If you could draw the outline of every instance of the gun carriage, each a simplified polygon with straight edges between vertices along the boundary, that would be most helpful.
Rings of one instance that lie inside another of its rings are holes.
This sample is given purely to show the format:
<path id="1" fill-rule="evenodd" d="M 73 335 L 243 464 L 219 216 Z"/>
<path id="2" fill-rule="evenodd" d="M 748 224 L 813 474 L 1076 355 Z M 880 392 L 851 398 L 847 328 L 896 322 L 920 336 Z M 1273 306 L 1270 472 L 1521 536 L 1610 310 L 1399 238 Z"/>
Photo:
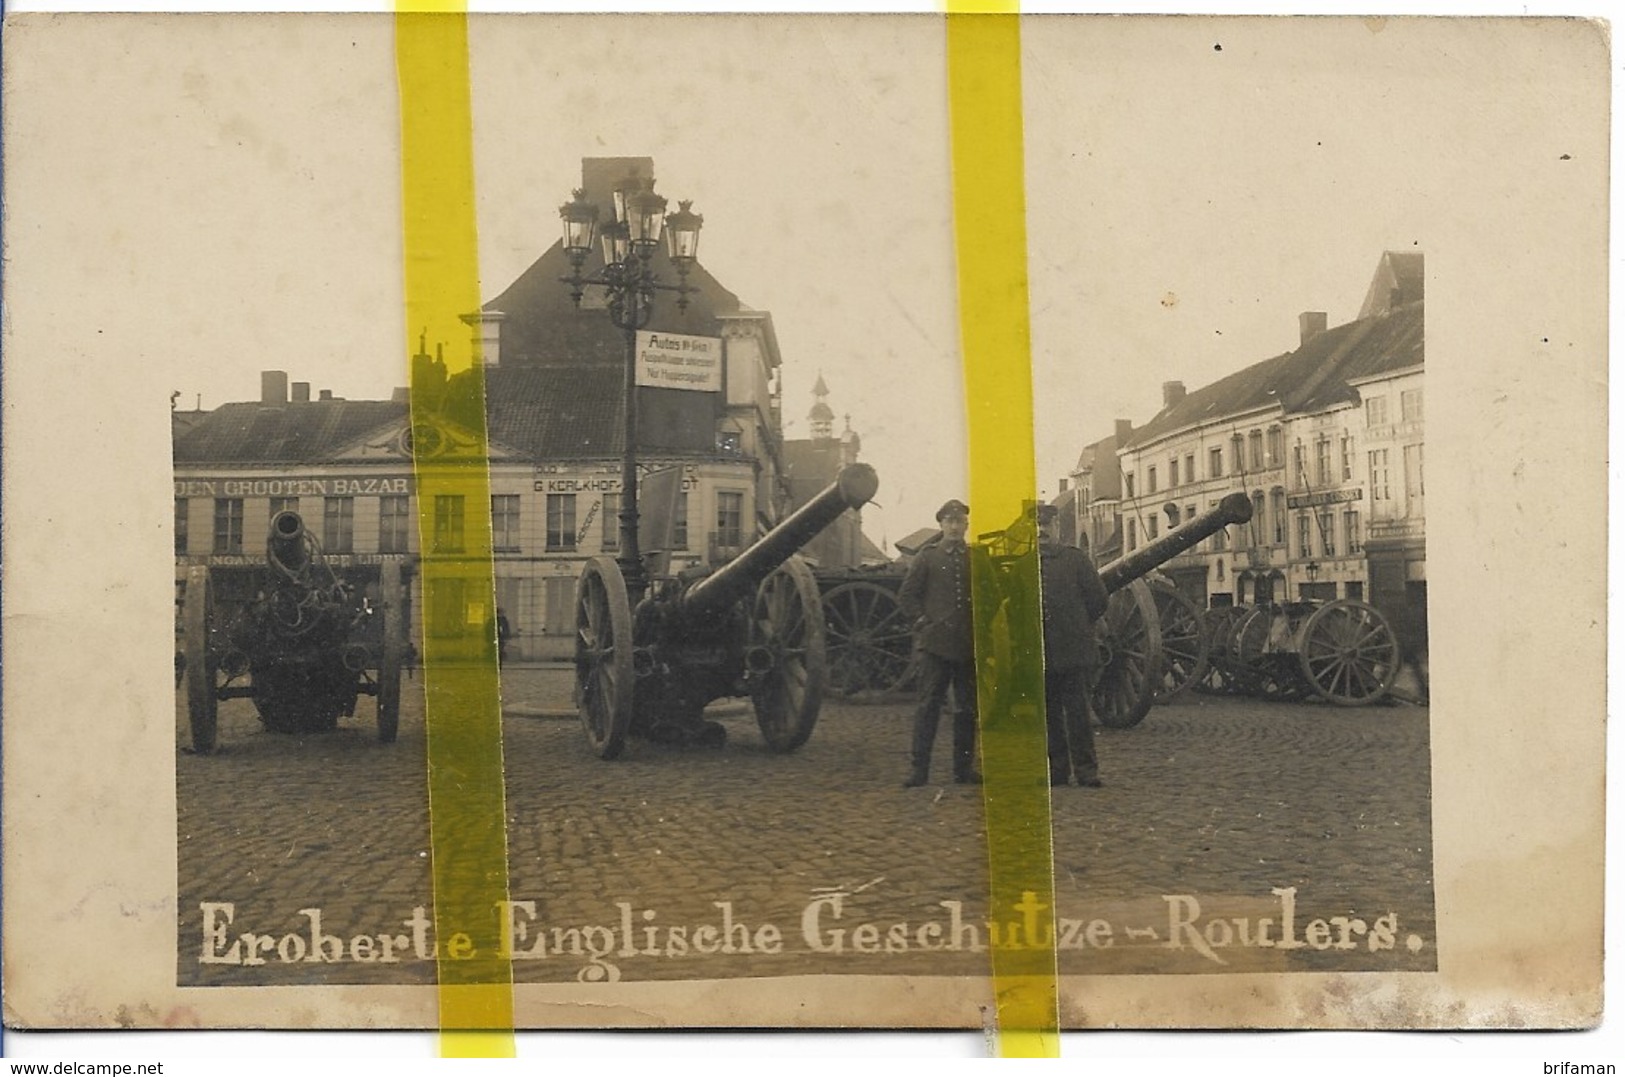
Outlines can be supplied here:
<path id="1" fill-rule="evenodd" d="M 1400 651 L 1396 635 L 1387 618 L 1373 605 L 1348 598 L 1326 602 L 1303 601 L 1211 610 L 1207 625 L 1212 643 L 1212 669 L 1196 686 L 1201 690 L 1283 701 L 1316 698 L 1335 705 L 1356 706 L 1380 702 L 1391 689 L 1400 667 Z"/>
<path id="2" fill-rule="evenodd" d="M 1144 579 L 1157 568 L 1227 526 L 1249 522 L 1253 509 L 1247 495 L 1238 492 L 1225 496 L 1219 504 L 1158 539 L 1100 568 L 1100 576 L 1111 598 L 1107 613 L 1097 627 L 1097 674 L 1091 702 L 1099 722 L 1109 728 L 1130 728 L 1143 720 L 1159 693 L 1171 694 L 1170 688 L 1199 667 L 1204 649 L 1200 627 L 1192 627 L 1190 610 L 1169 586 Z"/>
<path id="3" fill-rule="evenodd" d="M 717 746 L 725 741 L 726 729 L 703 716 L 707 704 L 726 697 L 749 697 L 768 748 L 790 753 L 808 741 L 817 720 L 827 682 L 825 621 L 818 585 L 809 566 L 793 553 L 847 511 L 869 502 L 879 485 L 874 470 L 863 463 L 847 466 L 831 485 L 726 565 L 708 573 L 655 579 L 648 595 L 633 609 L 620 564 L 608 557 L 594 557 L 586 565 L 576 587 L 576 696 L 589 744 L 602 759 L 613 759 L 623 751 L 629 733 L 657 742 Z"/>
<path id="4" fill-rule="evenodd" d="M 1200 632 L 1193 642 L 1188 625 L 1174 624 L 1174 632 L 1166 633 L 1156 586 L 1146 579 L 1156 568 L 1226 526 L 1250 521 L 1253 506 L 1244 494 L 1236 493 L 1169 534 L 1100 568 L 1100 576 L 1109 596 L 1106 613 L 1097 621 L 1090 665 L 1092 710 L 1106 728 L 1130 728 L 1144 719 L 1158 692 L 1166 689 L 1168 640 L 1171 635 L 1182 670 L 1199 658 Z M 982 535 L 979 539 L 1002 572 L 1018 557 L 1029 552 L 1036 538 L 1031 518 L 1024 517 L 1005 531 Z M 996 665 L 1005 668 L 1020 657 L 1001 652 L 993 658 Z"/>
<path id="5" fill-rule="evenodd" d="M 333 729 L 341 716 L 354 716 L 359 696 L 375 697 L 378 738 L 386 744 L 397 739 L 401 673 L 409 648 L 407 595 L 400 562 L 381 565 L 377 603 L 333 571 L 297 512 L 283 510 L 270 524 L 264 567 L 255 571 L 254 599 L 235 605 L 217 604 L 215 580 L 208 565 L 188 568 L 181 614 L 182 642 L 179 665 L 185 685 L 193 752 L 206 755 L 216 750 L 220 701 L 237 698 L 251 699 L 266 730 L 279 733 L 323 732 Z"/>

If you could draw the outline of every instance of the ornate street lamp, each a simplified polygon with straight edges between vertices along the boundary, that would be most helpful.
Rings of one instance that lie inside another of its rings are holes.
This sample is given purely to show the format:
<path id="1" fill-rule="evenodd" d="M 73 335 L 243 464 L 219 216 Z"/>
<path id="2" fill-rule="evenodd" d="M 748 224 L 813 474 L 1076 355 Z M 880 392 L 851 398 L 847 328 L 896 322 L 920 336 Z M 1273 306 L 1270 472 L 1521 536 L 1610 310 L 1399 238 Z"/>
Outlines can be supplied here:
<path id="1" fill-rule="evenodd" d="M 666 215 L 667 200 L 653 191 L 654 180 L 631 173 L 613 188 L 613 220 L 599 228 L 599 208 L 586 200 L 584 190 L 574 190 L 572 201 L 560 207 L 564 249 L 571 266 L 571 275 L 560 279 L 570 287 L 571 298 L 578 309 L 587 284 L 606 288 L 608 310 L 613 323 L 625 333 L 627 342 L 624 378 L 625 407 L 619 561 L 632 604 L 636 605 L 648 587 L 638 542 L 636 346 L 637 332 L 649 325 L 656 291 L 675 292 L 679 313 L 687 309 L 689 294 L 697 289 L 687 283 L 688 272 L 695 263 L 702 216 L 691 211 L 689 201 L 680 202 L 679 212 Z M 649 262 L 665 230 L 669 256 L 678 271 L 677 284 L 660 282 Z M 597 230 L 605 265 L 595 273 L 584 276 L 582 270 Z"/>

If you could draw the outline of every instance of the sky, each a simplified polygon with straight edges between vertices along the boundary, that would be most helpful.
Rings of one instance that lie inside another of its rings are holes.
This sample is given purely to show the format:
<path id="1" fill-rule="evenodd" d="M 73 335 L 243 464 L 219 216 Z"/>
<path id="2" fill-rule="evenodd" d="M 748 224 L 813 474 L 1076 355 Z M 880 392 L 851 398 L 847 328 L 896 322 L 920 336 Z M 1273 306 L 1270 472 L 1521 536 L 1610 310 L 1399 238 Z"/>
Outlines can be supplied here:
<path id="1" fill-rule="evenodd" d="M 1419 24 L 1346 19 L 1289 27 L 1272 20 L 1029 19 L 1023 38 L 1029 287 L 1039 493 L 1053 497 L 1083 446 L 1111 432 L 1115 418 L 1144 423 L 1159 409 L 1165 380 L 1195 388 L 1295 345 L 1300 311 L 1327 311 L 1332 326 L 1353 318 L 1382 252 L 1458 242 L 1466 213 L 1509 182 L 1494 155 L 1525 83 L 1497 67 L 1494 42 L 1444 42 Z M 840 426 L 849 418 L 883 483 L 865 530 L 886 541 L 928 524 L 943 499 L 965 496 L 965 433 L 955 303 L 955 253 L 942 23 L 929 17 L 493 17 L 474 20 L 470 39 L 481 295 L 493 297 L 558 238 L 557 208 L 578 183 L 582 156 L 651 155 L 660 192 L 705 214 L 700 260 L 749 307 L 771 311 L 782 349 L 786 437 L 806 436 L 812 382 L 823 373 Z M 275 26 L 264 44 L 223 32 L 145 78 L 153 93 L 124 120 L 174 149 L 160 176 L 169 206 L 131 205 L 132 250 L 152 228 L 164 230 L 172 257 L 127 270 L 152 295 L 153 349 L 166 349 L 181 407 L 253 397 L 261 369 L 281 369 L 347 397 L 379 397 L 403 382 L 408 340 L 400 312 L 399 182 L 391 40 L 377 19 L 351 17 Z M 152 173 L 151 145 L 115 137 L 86 145 L 103 168 Z M 449 320 L 430 335 L 461 348 L 465 331 Z M 654 59 L 640 65 L 618 60 L 635 41 Z"/>

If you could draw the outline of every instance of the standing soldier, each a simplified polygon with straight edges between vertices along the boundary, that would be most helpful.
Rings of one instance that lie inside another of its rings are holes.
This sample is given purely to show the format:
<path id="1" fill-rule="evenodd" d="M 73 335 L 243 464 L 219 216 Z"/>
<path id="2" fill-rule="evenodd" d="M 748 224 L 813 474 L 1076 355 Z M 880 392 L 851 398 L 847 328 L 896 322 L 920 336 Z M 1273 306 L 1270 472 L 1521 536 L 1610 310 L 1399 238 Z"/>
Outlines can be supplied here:
<path id="1" fill-rule="evenodd" d="M 950 688 L 954 697 L 953 744 L 954 782 L 977 785 L 982 779 L 974 765 L 977 717 L 974 657 L 971 552 L 965 541 L 968 525 L 968 508 L 962 501 L 950 500 L 935 515 L 943 533 L 940 542 L 922 549 L 911 564 L 897 598 L 902 612 L 913 621 L 920 662 L 921 698 L 913 729 L 911 769 L 905 788 L 925 785 L 941 711 Z M 991 563 L 983 575 L 990 579 Z"/>
<path id="2" fill-rule="evenodd" d="M 1090 669 L 1095 655 L 1093 624 L 1107 609 L 1108 595 L 1091 559 L 1080 548 L 1060 544 L 1058 512 L 1054 505 L 1038 505 L 1035 509 L 1039 543 L 1042 625 L 1045 677 L 1045 708 L 1051 785 L 1067 785 L 1069 772 L 1080 787 L 1101 787 L 1088 698 Z"/>

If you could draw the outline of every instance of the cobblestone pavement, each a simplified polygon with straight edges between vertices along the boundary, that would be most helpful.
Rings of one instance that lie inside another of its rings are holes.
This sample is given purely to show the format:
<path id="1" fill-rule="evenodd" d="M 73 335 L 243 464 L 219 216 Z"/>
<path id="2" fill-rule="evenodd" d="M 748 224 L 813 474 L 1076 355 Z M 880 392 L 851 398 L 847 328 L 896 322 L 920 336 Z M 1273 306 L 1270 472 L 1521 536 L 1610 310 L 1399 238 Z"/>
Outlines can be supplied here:
<path id="1" fill-rule="evenodd" d="M 510 894 L 518 906 L 515 981 L 646 980 L 801 974 L 987 974 L 987 861 L 980 788 L 947 784 L 904 790 L 911 704 L 827 705 L 810 743 L 788 757 L 767 752 L 745 705 L 720 708 L 730 739 L 722 750 L 679 749 L 634 742 L 620 761 L 597 761 L 570 713 L 568 671 L 525 667 L 503 675 Z M 1201 697 L 1155 709 L 1139 728 L 1098 735 L 1105 788 L 1053 790 L 1055 878 L 1062 973 L 1421 970 L 1435 968 L 1427 708 L 1407 705 L 1356 709 Z M 398 743 L 376 743 L 370 701 L 336 733 L 302 738 L 264 734 L 245 700 L 221 705 L 221 753 L 207 759 L 179 752 L 179 981 L 184 984 L 430 982 L 434 964 L 416 957 L 413 910 L 431 905 L 421 682 L 408 682 Z M 265 936 L 260 966 L 199 961 L 204 951 L 227 957 L 245 932 Z M 342 945 L 345 961 L 312 960 L 312 914 L 317 909 L 326 951 Z M 945 729 L 932 778 L 949 776 Z M 992 920 L 1020 923 L 1020 911 L 1000 908 Z M 204 943 L 205 913 L 219 935 Z"/>

